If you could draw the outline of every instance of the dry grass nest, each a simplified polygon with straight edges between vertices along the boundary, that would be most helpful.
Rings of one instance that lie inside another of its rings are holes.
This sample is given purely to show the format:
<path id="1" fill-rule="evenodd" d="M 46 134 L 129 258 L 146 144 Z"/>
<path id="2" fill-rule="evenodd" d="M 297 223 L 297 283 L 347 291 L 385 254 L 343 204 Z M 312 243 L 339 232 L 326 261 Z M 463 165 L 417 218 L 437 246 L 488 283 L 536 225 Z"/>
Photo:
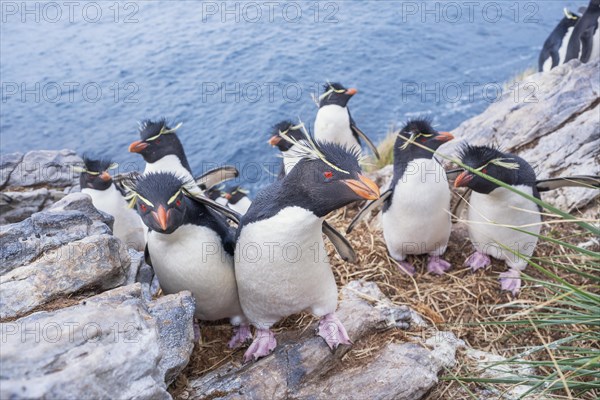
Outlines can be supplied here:
<path id="1" fill-rule="evenodd" d="M 408 257 L 418 271 L 413 278 L 399 270 L 395 261 L 388 255 L 382 233 L 375 222 L 379 217 L 375 217 L 369 222 L 359 224 L 352 233 L 346 236 L 356 251 L 359 261 L 355 264 L 343 262 L 337 255 L 330 243 L 326 241 L 334 274 L 339 287 L 358 279 L 375 282 L 386 296 L 396 304 L 409 306 L 421 314 L 433 327 L 426 332 L 413 328 L 407 331 L 396 329 L 374 334 L 367 340 L 359 340 L 341 361 L 350 366 L 362 363 L 390 342 L 403 342 L 415 340 L 420 336 L 429 337 L 433 330 L 450 331 L 473 348 L 509 357 L 529 347 L 540 345 L 540 336 L 534 333 L 515 334 L 507 326 L 483 324 L 490 321 L 502 321 L 525 306 L 540 303 L 544 297 L 544 288 L 525 281 L 520 295 L 515 299 L 507 292 L 501 292 L 497 275 L 507 269 L 503 262 L 492 260 L 492 266 L 474 273 L 462 265 L 464 261 L 474 250 L 469 241 L 466 227 L 460 223 L 454 224 L 447 252 L 444 256 L 454 267 L 443 276 L 435 276 L 426 272 L 426 256 Z M 231 334 L 231 327 L 225 321 L 215 323 L 205 323 L 202 327 L 202 344 L 196 345 L 189 364 L 169 391 L 177 398 L 188 398 L 188 393 L 186 389 L 188 380 L 205 374 L 228 362 L 241 366 L 244 348 L 233 351 L 226 347 Z M 286 318 L 274 327 L 275 334 L 298 335 L 311 334 L 318 321 L 310 315 L 304 313 Z M 457 381 L 442 381 L 427 395 L 426 400 L 470 398 Z M 575 244 L 582 243 L 581 231 L 568 224 L 543 224 L 542 233 Z M 328 216 L 328 221 L 343 233 L 350 222 L 359 209 L 359 205 L 351 205 Z M 565 248 L 545 242 L 538 244 L 535 256 L 567 254 Z M 468 374 L 475 367 L 463 353 L 459 351 L 455 371 Z M 588 284 L 577 275 L 570 276 L 549 267 L 554 272 L 572 283 L 583 285 Z M 541 331 L 546 343 L 559 339 L 553 333 Z M 529 267 L 525 272 L 534 278 L 545 279 L 543 275 Z"/>

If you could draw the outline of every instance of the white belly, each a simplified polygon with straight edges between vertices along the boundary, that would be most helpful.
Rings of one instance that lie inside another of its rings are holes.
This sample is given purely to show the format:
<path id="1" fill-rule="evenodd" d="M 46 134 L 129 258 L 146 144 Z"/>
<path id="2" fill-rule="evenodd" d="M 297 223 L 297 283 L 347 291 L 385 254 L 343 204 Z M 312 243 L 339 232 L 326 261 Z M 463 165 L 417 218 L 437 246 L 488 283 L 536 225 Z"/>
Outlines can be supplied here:
<path id="1" fill-rule="evenodd" d="M 220 237 L 213 231 L 205 227 L 193 225 L 183 225 L 170 235 L 158 233 L 154 231 L 148 235 L 148 246 L 154 269 L 161 287 L 165 293 L 170 294 L 188 290 L 192 292 L 196 301 L 196 317 L 202 320 L 216 320 L 226 318 L 243 319 L 243 315 L 238 298 L 232 257 L 224 251 Z"/>
<path id="2" fill-rule="evenodd" d="M 590 61 L 591 61 L 599 57 L 600 57 L 600 17 L 598 20 L 599 26 L 595 33 L 593 37 L 593 40 L 591 56 Z"/>
<path id="3" fill-rule="evenodd" d="M 541 218 L 539 211 L 534 203 L 505 188 L 498 188 L 487 195 L 473 192 L 470 199 L 470 204 L 468 212 L 468 227 L 471 240 L 477 250 L 498 259 L 505 260 L 508 265 L 512 267 L 525 268 L 526 262 L 499 244 L 521 253 L 526 256 L 531 256 L 535 248 L 537 241 L 536 237 L 528 234 L 519 232 L 501 225 L 513 226 L 539 235 Z M 519 185 L 514 188 L 532 195 L 532 189 L 526 186 Z"/>
<path id="4" fill-rule="evenodd" d="M 326 141 L 338 143 L 345 146 L 349 149 L 355 147 L 360 151 L 360 146 L 353 134 L 350 128 L 350 118 L 347 108 L 341 107 L 337 105 L 328 105 L 320 108 L 317 114 L 314 127 L 315 133 L 315 138 L 321 141 Z"/>
<path id="5" fill-rule="evenodd" d="M 444 169 L 438 162 L 432 159 L 418 159 L 408 163 L 405 173 L 396 185 L 390 206 L 382 216 L 383 231 L 386 244 L 391 255 L 398 259 L 402 259 L 409 254 L 423 254 L 442 255 L 446 249 L 451 229 L 451 220 L 449 212 L 450 200 L 450 191 Z"/>
<path id="6" fill-rule="evenodd" d="M 145 234 L 147 230 L 137 212 L 133 209 L 128 208 L 127 202 L 113 184 L 107 190 L 98 190 L 85 188 L 80 191 L 91 196 L 94 207 L 114 217 L 113 231 L 113 235 L 118 238 L 128 246 L 142 252 L 145 246 Z"/>
<path id="7" fill-rule="evenodd" d="M 246 225 L 241 230 L 236 249 L 236 276 L 241 304 L 246 315 L 255 326 L 267 328 L 282 318 L 308 309 L 318 317 L 335 311 L 337 304 L 337 289 L 334 277 L 330 267 L 321 232 L 322 220 L 310 212 L 298 207 L 288 207 L 281 211 L 275 217 Z"/>
<path id="8" fill-rule="evenodd" d="M 564 37 L 563 38 L 561 45 L 558 52 L 559 54 L 559 64 L 557 65 L 561 65 L 564 63 L 569 42 L 571 36 L 573 31 L 574 27 L 569 27 Z M 550 66 L 551 64 L 551 58 L 550 60 Z"/>

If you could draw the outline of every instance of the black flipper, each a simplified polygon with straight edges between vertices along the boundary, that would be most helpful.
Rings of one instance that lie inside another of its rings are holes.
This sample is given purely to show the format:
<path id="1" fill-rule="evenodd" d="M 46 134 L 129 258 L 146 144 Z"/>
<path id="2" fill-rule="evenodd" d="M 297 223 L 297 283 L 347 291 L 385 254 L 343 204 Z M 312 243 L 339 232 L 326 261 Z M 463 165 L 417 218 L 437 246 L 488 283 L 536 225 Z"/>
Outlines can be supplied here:
<path id="1" fill-rule="evenodd" d="M 359 137 L 364 140 L 367 145 L 370 149 L 377 159 L 380 159 L 380 155 L 376 146 L 357 126 L 352 123 L 351 124 L 351 128 L 354 133 Z"/>
<path id="2" fill-rule="evenodd" d="M 577 176 L 570 176 L 553 178 L 535 181 L 538 192 L 544 192 L 557 189 L 563 187 L 584 187 L 594 189 L 592 188 L 600 189 L 600 176 L 584 175 Z"/>
<path id="3" fill-rule="evenodd" d="M 229 180 L 234 179 L 239 176 L 239 171 L 235 167 L 231 166 L 223 166 L 208 171 L 198 177 L 194 178 L 197 185 L 204 191 L 221 183 Z"/>
<path id="4" fill-rule="evenodd" d="M 231 220 L 238 225 L 239 225 L 242 215 L 231 209 L 225 206 L 218 203 L 207 197 L 203 196 L 195 196 L 188 192 L 189 196 L 196 201 L 202 204 L 223 215 L 227 218 Z"/>
<path id="5" fill-rule="evenodd" d="M 356 263 L 357 259 L 356 253 L 347 239 L 339 232 L 334 228 L 326 221 L 324 221 L 322 227 L 322 231 L 329 239 L 334 246 L 337 252 L 344 261 L 352 263 Z"/>
<path id="6" fill-rule="evenodd" d="M 586 63 L 588 62 L 591 56 L 593 44 L 594 29 L 589 29 L 584 32 L 581 38 L 581 53 L 579 58 L 581 62 Z"/>
<path id="7" fill-rule="evenodd" d="M 351 222 L 346 231 L 346 233 L 350 233 L 358 223 L 361 220 L 373 210 L 378 207 L 382 205 L 387 198 L 392 195 L 392 189 L 388 189 L 376 200 L 369 201 L 358 213 Z"/>
<path id="8" fill-rule="evenodd" d="M 152 262 L 148 248 L 148 244 L 146 243 L 144 250 L 144 259 L 146 264 L 152 267 L 153 267 Z"/>

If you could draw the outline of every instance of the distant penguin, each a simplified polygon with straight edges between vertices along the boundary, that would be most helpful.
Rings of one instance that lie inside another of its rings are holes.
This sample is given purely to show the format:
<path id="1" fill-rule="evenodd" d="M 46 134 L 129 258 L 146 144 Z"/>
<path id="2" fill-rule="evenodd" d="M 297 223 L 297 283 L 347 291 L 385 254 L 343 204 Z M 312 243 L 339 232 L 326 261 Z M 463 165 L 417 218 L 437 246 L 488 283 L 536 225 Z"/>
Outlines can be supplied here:
<path id="1" fill-rule="evenodd" d="M 442 274 L 452 266 L 441 257 L 446 250 L 451 230 L 450 202 L 451 194 L 444 168 L 434 156 L 433 151 L 437 150 L 442 144 L 453 139 L 451 133 L 435 131 L 428 119 L 415 119 L 407 122 L 399 133 L 394 146 L 394 173 L 388 190 L 381 195 L 377 203 L 383 203 L 382 216 L 383 234 L 388 251 L 393 258 L 398 261 L 402 269 L 411 275 L 415 273 L 415 268 L 406 259 L 407 255 L 429 254 L 427 269 L 432 274 Z M 367 214 L 367 210 L 374 208 L 377 204 L 368 204 L 355 218 L 350 225 L 347 232 L 351 231 L 358 221 Z"/>
<path id="2" fill-rule="evenodd" d="M 227 206 L 238 213 L 244 215 L 248 210 L 252 203 L 248 196 L 248 191 L 242 188 L 238 185 L 227 187 L 223 192 L 223 196 L 227 201 Z"/>
<path id="3" fill-rule="evenodd" d="M 294 141 L 304 140 L 303 124 L 295 124 L 288 120 L 280 122 L 273 127 L 270 134 L 270 138 L 268 142 L 271 146 L 277 147 L 281 151 L 282 161 L 281 169 L 278 176 L 278 179 L 283 178 L 296 164 L 302 157 L 302 153 L 294 150 Z M 285 137 L 293 139 L 291 140 L 286 140 Z"/>
<path id="4" fill-rule="evenodd" d="M 563 10 L 564 16 L 559 23 L 554 29 L 546 40 L 540 53 L 538 61 L 538 68 L 539 72 L 548 71 L 557 66 L 564 63 L 568 44 L 574 27 L 580 18 L 580 16 L 571 12 L 566 8 Z"/>
<path id="5" fill-rule="evenodd" d="M 585 63 L 600 56 L 600 32 L 598 28 L 600 21 L 600 0 L 590 0 L 589 5 L 575 26 L 569 41 L 565 58 L 565 62 L 576 58 Z"/>
<path id="6" fill-rule="evenodd" d="M 276 346 L 276 339 L 270 327 L 278 321 L 290 315 L 306 310 L 321 318 L 318 333 L 333 350 L 340 344 L 351 344 L 345 329 L 335 314 L 337 303 L 337 288 L 324 245 L 322 226 L 327 214 L 352 202 L 365 199 L 376 199 L 379 195 L 379 190 L 375 183 L 363 176 L 359 166 L 357 149 L 349 150 L 336 143 L 320 143 L 311 141 L 305 147 L 305 155 L 284 178 L 273 183 L 260 192 L 244 216 L 238 230 L 236 261 L 236 276 L 241 304 L 245 314 L 257 329 L 253 342 L 244 355 L 244 361 L 255 360 L 269 354 Z"/>
<path id="7" fill-rule="evenodd" d="M 196 302 L 195 315 L 197 319 L 211 321 L 228 318 L 234 327 L 234 335 L 228 346 L 232 348 L 237 347 L 251 337 L 249 326 L 239 303 L 234 271 L 233 254 L 235 242 L 235 234 L 220 211 L 227 210 L 206 198 L 200 198 L 189 192 L 190 185 L 171 172 L 151 172 L 138 178 L 132 183 L 133 201 L 144 222 L 149 228 L 147 251 L 161 287 L 166 294 L 178 293 L 183 290 L 191 290 Z"/>
<path id="8" fill-rule="evenodd" d="M 83 156 L 84 167 L 79 169 L 80 173 L 80 182 L 81 192 L 90 196 L 92 200 L 94 207 L 114 217 L 113 230 L 113 234 L 128 246 L 139 251 L 143 251 L 146 243 L 145 238 L 147 230 L 136 212 L 128 207 L 126 200 L 114 184 L 112 177 L 108 171 L 117 167 L 117 165 L 106 159 L 93 159 Z"/>
<path id="9" fill-rule="evenodd" d="M 515 296 L 519 293 L 521 285 L 520 273 L 527 265 L 527 260 L 534 252 L 541 226 L 541 217 L 539 205 L 505 188 L 499 186 L 469 171 L 464 171 L 455 180 L 454 187 L 467 187 L 473 190 L 468 207 L 468 228 L 470 239 L 476 250 L 464 263 L 474 271 L 487 266 L 491 263 L 489 256 L 505 261 L 510 270 L 500 274 L 501 289 L 509 291 Z M 520 191 L 536 198 L 540 198 L 536 185 L 536 175 L 531 165 L 516 155 L 504 153 L 493 147 L 464 145 L 460 151 L 459 159 L 469 167 L 505 183 Z M 510 226 L 530 233 L 519 232 Z M 513 253 L 519 252 L 525 259 Z"/>
<path id="10" fill-rule="evenodd" d="M 227 201 L 224 196 L 224 192 L 222 191 L 223 187 L 213 187 L 206 191 L 206 193 L 207 197 L 221 205 L 226 206 L 227 206 Z"/>
<path id="11" fill-rule="evenodd" d="M 319 98 L 319 109 L 316 116 L 314 128 L 314 135 L 316 140 L 338 143 L 349 148 L 356 148 L 361 153 L 361 148 L 360 139 L 363 139 L 377 158 L 380 158 L 377 148 L 369 138 L 358 128 L 351 115 L 347 104 L 350 99 L 357 93 L 357 89 L 353 88 L 347 89 L 339 83 L 327 83 L 324 87 L 324 92 Z"/>

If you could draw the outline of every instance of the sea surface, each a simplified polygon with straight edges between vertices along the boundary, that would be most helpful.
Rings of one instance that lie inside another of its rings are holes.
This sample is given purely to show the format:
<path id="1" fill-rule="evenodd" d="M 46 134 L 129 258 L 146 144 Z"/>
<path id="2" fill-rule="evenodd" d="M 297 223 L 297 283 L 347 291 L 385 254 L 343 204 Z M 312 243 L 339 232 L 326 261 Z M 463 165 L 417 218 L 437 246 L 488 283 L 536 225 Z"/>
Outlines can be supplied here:
<path id="1" fill-rule="evenodd" d="M 563 6 L 575 11 L 587 1 L 491 1 L 469 2 L 395 1 L 225 2 L 221 1 L 51 2 L 1 2 L 0 67 L 2 98 L 0 104 L 0 152 L 66 148 L 111 157 L 125 169 L 144 168 L 139 155 L 127 153 L 128 144 L 137 139 L 138 121 L 165 117 L 174 124 L 184 122 L 178 132 L 195 173 L 226 163 L 237 165 L 242 171 L 240 183 L 255 190 L 272 180 L 278 153 L 267 145 L 270 127 L 281 119 L 299 119 L 311 126 L 317 109 L 311 97 L 325 81 L 338 81 L 359 91 L 349 104 L 357 124 L 376 142 L 408 118 L 425 115 L 433 119 L 437 128 L 450 131 L 466 119 L 481 112 L 506 89 L 503 84 L 526 69 L 535 66 L 543 42 L 561 18 Z"/>

